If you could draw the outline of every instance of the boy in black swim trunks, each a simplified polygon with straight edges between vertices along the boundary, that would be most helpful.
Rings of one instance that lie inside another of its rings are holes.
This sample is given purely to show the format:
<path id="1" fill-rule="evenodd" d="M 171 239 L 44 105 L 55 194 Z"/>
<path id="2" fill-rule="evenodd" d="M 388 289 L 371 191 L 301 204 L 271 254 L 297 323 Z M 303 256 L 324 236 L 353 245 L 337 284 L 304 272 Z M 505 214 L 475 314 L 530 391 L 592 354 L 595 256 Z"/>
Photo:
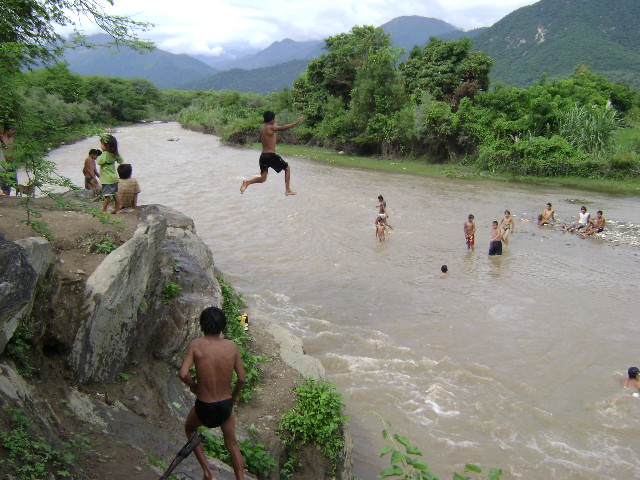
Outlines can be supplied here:
<path id="1" fill-rule="evenodd" d="M 260 157 L 259 163 L 261 175 L 250 180 L 243 180 L 240 190 L 242 195 L 248 186 L 255 183 L 262 183 L 266 181 L 269 167 L 278 173 L 283 170 L 285 171 L 285 196 L 297 194 L 290 189 L 290 166 L 280 156 L 275 153 L 277 139 L 276 132 L 287 130 L 298 124 L 303 120 L 303 116 L 299 117 L 295 122 L 282 126 L 278 125 L 275 120 L 275 114 L 270 111 L 266 111 L 263 115 L 265 125 L 260 128 L 260 133 L 262 145 L 262 153 Z"/>
<path id="2" fill-rule="evenodd" d="M 230 453 L 236 480 L 244 480 L 244 469 L 242 456 L 236 438 L 236 420 L 233 407 L 239 400 L 239 394 L 246 380 L 244 369 L 237 346 L 233 341 L 221 338 L 220 333 L 226 329 L 226 316 L 218 307 L 208 307 L 200 314 L 200 325 L 205 336 L 195 339 L 189 344 L 185 358 L 179 373 L 180 378 L 197 397 L 194 407 L 190 410 L 185 425 L 185 432 L 189 439 L 201 424 L 209 428 L 221 427 L 225 444 Z M 201 443 L 194 451 L 204 473 L 204 480 L 215 479 L 207 461 Z M 235 388 L 231 391 L 232 378 L 234 370 L 238 376 Z M 197 383 L 188 371 L 195 364 Z"/>

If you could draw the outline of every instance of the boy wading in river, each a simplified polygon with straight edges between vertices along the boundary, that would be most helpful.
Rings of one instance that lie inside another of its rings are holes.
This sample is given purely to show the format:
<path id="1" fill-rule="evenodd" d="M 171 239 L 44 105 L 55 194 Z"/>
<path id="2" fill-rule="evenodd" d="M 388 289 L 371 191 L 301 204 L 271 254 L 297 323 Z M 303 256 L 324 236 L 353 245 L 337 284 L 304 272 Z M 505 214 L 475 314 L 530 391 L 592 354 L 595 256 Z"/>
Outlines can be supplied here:
<path id="1" fill-rule="evenodd" d="M 200 425 L 210 428 L 221 427 L 225 445 L 230 453 L 236 480 L 244 480 L 244 471 L 243 460 L 236 437 L 236 418 L 233 406 L 238 403 L 240 392 L 246 381 L 244 369 L 237 346 L 233 341 L 221 338 L 220 334 L 226 329 L 226 316 L 218 307 L 208 307 L 200 314 L 200 325 L 205 336 L 197 338 L 189 344 L 185 358 L 179 373 L 180 378 L 196 396 L 195 406 L 190 410 L 185 425 L 186 436 L 190 439 Z M 206 458 L 202 444 L 198 444 L 194 451 L 204 473 L 204 480 L 211 480 L 215 478 Z M 234 370 L 238 376 L 235 388 L 231 392 L 232 378 Z M 189 370 L 195 364 L 197 382 L 192 376 Z"/>
<path id="2" fill-rule="evenodd" d="M 301 116 L 293 123 L 281 126 L 276 123 L 274 113 L 270 111 L 266 111 L 263 115 L 265 125 L 260 128 L 260 134 L 262 145 L 262 152 L 260 156 L 259 163 L 261 175 L 250 180 L 243 180 L 240 190 L 242 195 L 248 186 L 255 183 L 262 183 L 267 180 L 268 170 L 270 167 L 278 173 L 283 170 L 285 171 L 285 195 L 294 195 L 297 193 L 290 189 L 290 167 L 280 156 L 275 153 L 276 145 L 277 141 L 276 132 L 290 129 L 301 122 L 305 118 Z"/>

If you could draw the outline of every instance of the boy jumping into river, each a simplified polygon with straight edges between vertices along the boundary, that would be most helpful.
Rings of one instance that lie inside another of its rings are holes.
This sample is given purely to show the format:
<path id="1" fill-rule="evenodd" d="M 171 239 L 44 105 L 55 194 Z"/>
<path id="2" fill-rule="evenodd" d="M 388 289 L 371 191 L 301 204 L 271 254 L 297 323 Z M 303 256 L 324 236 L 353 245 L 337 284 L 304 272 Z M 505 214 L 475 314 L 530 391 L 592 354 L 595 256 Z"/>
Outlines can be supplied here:
<path id="1" fill-rule="evenodd" d="M 226 329 L 227 320 L 223 311 L 216 307 L 208 307 L 200 314 L 200 327 L 205 336 L 197 338 L 189 344 L 185 358 L 179 373 L 180 378 L 196 396 L 195 406 L 190 410 L 185 425 L 186 437 L 190 439 L 200 425 L 210 428 L 221 427 L 225 445 L 230 453 L 236 480 L 244 480 L 244 469 L 243 460 L 236 437 L 236 421 L 234 405 L 238 403 L 240 392 L 246 381 L 245 373 L 238 348 L 234 342 L 220 337 L 220 333 Z M 199 463 L 203 470 L 205 480 L 210 480 L 215 478 L 206 458 L 202 444 L 198 444 L 194 451 Z M 190 374 L 190 367 L 195 364 L 197 382 Z M 233 371 L 237 374 L 237 383 L 231 392 Z"/>
<path id="2" fill-rule="evenodd" d="M 247 187 L 254 183 L 262 183 L 267 180 L 268 170 L 270 167 L 278 173 L 283 170 L 285 171 L 285 196 L 297 194 L 290 189 L 290 167 L 280 156 L 275 153 L 276 145 L 277 141 L 276 132 L 290 129 L 300 123 L 304 118 L 304 116 L 299 117 L 295 122 L 282 126 L 278 125 L 275 120 L 275 114 L 270 111 L 266 111 L 263 115 L 265 125 L 260 128 L 260 134 L 262 145 L 262 152 L 260 156 L 259 163 L 261 175 L 250 180 L 243 180 L 240 190 L 242 195 Z"/>

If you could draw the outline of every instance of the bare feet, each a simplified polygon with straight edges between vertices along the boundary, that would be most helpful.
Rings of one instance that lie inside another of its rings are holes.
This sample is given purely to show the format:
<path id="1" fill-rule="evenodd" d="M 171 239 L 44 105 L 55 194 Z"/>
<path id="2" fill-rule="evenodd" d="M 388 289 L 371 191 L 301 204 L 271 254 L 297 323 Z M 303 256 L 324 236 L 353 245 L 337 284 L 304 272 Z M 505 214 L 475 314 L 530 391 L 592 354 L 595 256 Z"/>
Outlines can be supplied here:
<path id="1" fill-rule="evenodd" d="M 113 214 L 118 214 L 122 213 L 120 211 L 120 209 L 116 210 L 115 209 L 110 213 Z"/>
<path id="2" fill-rule="evenodd" d="M 290 195 L 294 195 L 298 192 L 294 192 L 290 190 L 286 190 L 288 191 L 285 191 L 285 195 L 288 196 Z"/>
<path id="3" fill-rule="evenodd" d="M 246 189 L 248 185 L 248 183 L 245 179 L 242 183 L 240 190 L 241 194 L 243 194 Z"/>

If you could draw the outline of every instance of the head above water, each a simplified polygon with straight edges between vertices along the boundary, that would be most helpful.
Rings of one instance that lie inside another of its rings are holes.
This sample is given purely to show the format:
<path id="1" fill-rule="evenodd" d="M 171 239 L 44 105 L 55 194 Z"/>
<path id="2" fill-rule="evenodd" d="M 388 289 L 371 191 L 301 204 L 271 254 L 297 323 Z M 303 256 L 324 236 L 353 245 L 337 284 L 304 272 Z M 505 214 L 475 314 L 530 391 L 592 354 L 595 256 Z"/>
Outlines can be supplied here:
<path id="1" fill-rule="evenodd" d="M 498 221 L 493 221 L 492 224 L 493 227 L 498 227 Z"/>
<path id="2" fill-rule="evenodd" d="M 89 153 L 90 157 L 91 155 L 95 155 L 96 157 L 101 155 L 102 153 L 102 151 L 98 149 L 90 149 Z"/>
<path id="3" fill-rule="evenodd" d="M 383 200 L 383 196 L 381 195 L 380 195 L 376 198 L 378 198 L 378 200 L 382 201 Z"/>
<path id="4" fill-rule="evenodd" d="M 200 316 L 200 325 L 202 332 L 206 335 L 218 335 L 226 329 L 227 321 L 226 316 L 220 308 L 212 306 L 203 310 Z"/>
<path id="5" fill-rule="evenodd" d="M 474 220 L 474 216 L 473 214 L 469 214 L 468 218 L 470 221 Z"/>
<path id="6" fill-rule="evenodd" d="M 504 214 L 508 216 L 509 214 L 510 216 L 510 211 L 509 210 L 505 210 Z"/>
<path id="7" fill-rule="evenodd" d="M 584 214 L 587 210 L 586 206 L 582 206 L 581 209 L 581 210 Z"/>
<path id="8" fill-rule="evenodd" d="M 597 215 L 603 215 L 603 212 L 600 210 L 598 210 L 597 213 Z"/>
<path id="9" fill-rule="evenodd" d="M 448 268 L 447 265 L 442 265 L 441 267 L 441 271 L 442 273 L 446 273 L 448 272 Z"/>
<path id="10" fill-rule="evenodd" d="M 268 123 L 275 119 L 275 113 L 271 111 L 265 111 L 263 114 L 263 118 L 265 123 Z"/>
<path id="11" fill-rule="evenodd" d="M 637 367 L 630 367 L 628 370 L 628 375 L 629 379 L 636 379 L 640 373 L 640 369 Z"/>
<path id="12" fill-rule="evenodd" d="M 547 207 L 551 208 L 552 206 L 552 204 L 551 203 L 547 203 Z"/>

